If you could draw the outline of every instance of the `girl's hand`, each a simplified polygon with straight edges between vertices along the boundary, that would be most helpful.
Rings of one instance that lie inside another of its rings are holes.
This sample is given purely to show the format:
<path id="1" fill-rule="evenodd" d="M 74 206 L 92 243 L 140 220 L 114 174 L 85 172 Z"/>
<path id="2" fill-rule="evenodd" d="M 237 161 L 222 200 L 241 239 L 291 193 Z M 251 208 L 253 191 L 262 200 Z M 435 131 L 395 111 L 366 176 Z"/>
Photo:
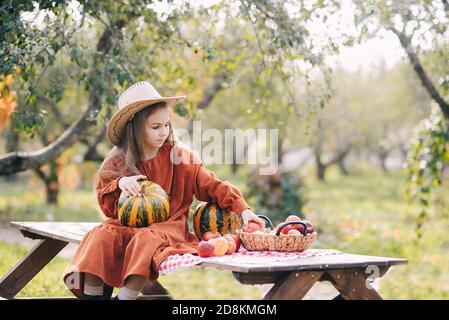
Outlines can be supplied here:
<path id="1" fill-rule="evenodd" d="M 249 209 L 245 209 L 242 213 L 241 215 L 243 220 L 244 227 L 242 228 L 246 229 L 248 225 L 248 222 L 252 221 L 260 225 L 261 228 L 265 228 L 265 222 L 264 220 L 260 218 Z"/>
<path id="2" fill-rule="evenodd" d="M 141 188 L 138 182 L 136 181 L 148 178 L 144 175 L 134 175 L 136 176 L 123 177 L 119 179 L 118 183 L 118 187 L 127 195 L 138 196 L 136 195 L 141 196 Z"/>

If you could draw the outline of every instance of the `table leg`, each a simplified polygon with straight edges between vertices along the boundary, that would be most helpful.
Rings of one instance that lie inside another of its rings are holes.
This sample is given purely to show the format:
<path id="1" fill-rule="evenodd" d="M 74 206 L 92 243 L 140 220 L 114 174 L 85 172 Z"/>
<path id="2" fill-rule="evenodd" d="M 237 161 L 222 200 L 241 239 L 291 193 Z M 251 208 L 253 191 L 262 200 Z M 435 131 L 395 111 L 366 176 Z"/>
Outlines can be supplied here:
<path id="1" fill-rule="evenodd" d="M 40 242 L 6 274 L 0 281 L 0 296 L 11 300 L 21 290 L 65 247 L 69 243 L 62 241 L 48 238 L 38 241 Z"/>
<path id="2" fill-rule="evenodd" d="M 366 268 L 350 268 L 352 269 L 331 270 L 327 271 L 325 276 L 322 278 L 331 282 L 335 288 L 339 291 L 342 299 L 355 300 L 382 300 L 382 298 L 378 292 L 367 283 L 367 278 L 370 274 L 366 274 Z M 388 271 L 389 267 L 380 267 L 378 276 L 381 277 Z"/>
<path id="3" fill-rule="evenodd" d="M 142 290 L 142 296 L 139 296 L 139 300 L 171 300 L 172 298 L 168 291 L 157 281 L 147 281 L 145 284 L 144 288 Z"/>
<path id="4" fill-rule="evenodd" d="M 302 299 L 315 283 L 315 282 L 319 281 L 324 272 L 320 271 L 304 271 L 298 272 L 292 271 L 294 272 L 287 273 L 279 278 L 269 292 L 265 295 L 264 300 L 298 300 Z"/>

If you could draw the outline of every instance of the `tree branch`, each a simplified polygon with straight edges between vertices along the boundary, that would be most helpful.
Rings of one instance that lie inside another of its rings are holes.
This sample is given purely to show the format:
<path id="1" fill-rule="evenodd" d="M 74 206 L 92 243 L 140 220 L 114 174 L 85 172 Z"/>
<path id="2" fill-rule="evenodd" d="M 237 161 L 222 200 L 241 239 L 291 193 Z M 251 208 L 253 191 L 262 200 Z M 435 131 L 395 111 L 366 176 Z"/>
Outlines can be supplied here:
<path id="1" fill-rule="evenodd" d="M 387 26 L 387 29 L 391 30 L 398 38 L 402 46 L 406 52 L 410 61 L 412 64 L 414 69 L 422 83 L 422 84 L 427 91 L 431 97 L 439 106 L 445 117 L 449 120 L 449 105 L 438 92 L 432 81 L 427 74 L 424 69 L 416 53 L 415 53 L 411 44 L 411 40 L 403 33 L 396 29 L 392 26 Z"/>
<path id="2" fill-rule="evenodd" d="M 36 168 L 34 169 L 33 169 L 36 174 L 47 184 L 49 181 L 48 177 L 45 175 L 44 171 L 40 168 Z"/>
<path id="3" fill-rule="evenodd" d="M 447 0 L 442 0 L 442 1 L 444 8 L 445 13 L 446 11 L 446 16 L 448 16 L 449 14 L 449 4 Z"/>
<path id="4" fill-rule="evenodd" d="M 55 102 L 51 99 L 47 97 L 43 96 L 42 96 L 38 98 L 40 100 L 49 106 L 52 112 L 63 127 L 65 129 L 67 129 L 69 127 L 69 123 L 66 122 L 63 115 L 62 115 L 57 106 Z"/>
<path id="5" fill-rule="evenodd" d="M 0 175 L 5 175 L 27 170 L 28 169 L 34 169 L 38 168 L 47 162 L 58 157 L 69 147 L 78 141 L 82 135 L 86 132 L 88 128 L 95 124 L 97 115 L 101 108 L 101 96 L 98 94 L 99 88 L 98 84 L 93 84 L 89 90 L 89 96 L 87 110 L 54 141 L 45 147 L 39 150 L 30 152 L 23 152 L 19 151 L 13 152 L 0 156 Z M 97 46 L 97 52 L 101 52 L 104 55 L 111 51 L 112 43 L 112 37 L 114 32 L 111 28 L 105 30 L 99 40 Z M 120 30 L 124 25 L 124 21 L 119 21 L 115 27 Z M 99 71 L 93 68 L 92 73 L 96 73 Z"/>
<path id="6" fill-rule="evenodd" d="M 228 79 L 228 77 L 226 73 L 222 73 L 222 74 L 217 75 L 213 83 L 205 90 L 205 94 L 201 100 L 197 105 L 197 109 L 205 110 L 210 104 L 213 99 L 222 88 L 222 84 Z M 192 117 L 189 122 L 188 127 L 188 132 L 191 134 L 193 131 L 193 125 L 194 117 Z"/>
<path id="7" fill-rule="evenodd" d="M 202 100 L 198 103 L 197 108 L 198 109 L 205 109 L 216 95 L 222 88 L 222 84 L 227 80 L 227 76 L 225 73 L 221 73 L 223 74 L 218 75 L 212 85 L 208 87 L 205 91 L 205 94 Z"/>
<path id="8" fill-rule="evenodd" d="M 105 126 L 102 127 L 102 128 L 93 139 L 92 143 L 85 143 L 88 148 L 84 156 L 84 160 L 92 161 L 96 161 L 100 162 L 104 160 L 104 156 L 100 155 L 97 150 L 97 146 L 105 136 L 107 128 L 106 124 Z M 108 112 L 108 116 L 109 118 L 110 111 Z"/>

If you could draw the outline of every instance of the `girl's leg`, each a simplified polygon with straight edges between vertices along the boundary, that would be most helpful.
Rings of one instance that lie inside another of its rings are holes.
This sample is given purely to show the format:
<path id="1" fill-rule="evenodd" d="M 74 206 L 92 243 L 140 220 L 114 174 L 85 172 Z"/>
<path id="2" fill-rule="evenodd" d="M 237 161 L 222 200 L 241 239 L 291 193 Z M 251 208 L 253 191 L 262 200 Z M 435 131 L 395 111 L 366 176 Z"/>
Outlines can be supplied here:
<path id="1" fill-rule="evenodd" d="M 119 300 L 136 300 L 139 294 L 142 290 L 145 284 L 146 280 L 146 278 L 142 276 L 138 275 L 129 275 L 125 280 L 125 286 L 119 291 L 118 296 L 117 296 Z"/>
<path id="2" fill-rule="evenodd" d="M 102 299 L 103 293 L 103 281 L 99 277 L 89 273 L 85 273 L 84 276 L 84 298 L 87 299 Z"/>

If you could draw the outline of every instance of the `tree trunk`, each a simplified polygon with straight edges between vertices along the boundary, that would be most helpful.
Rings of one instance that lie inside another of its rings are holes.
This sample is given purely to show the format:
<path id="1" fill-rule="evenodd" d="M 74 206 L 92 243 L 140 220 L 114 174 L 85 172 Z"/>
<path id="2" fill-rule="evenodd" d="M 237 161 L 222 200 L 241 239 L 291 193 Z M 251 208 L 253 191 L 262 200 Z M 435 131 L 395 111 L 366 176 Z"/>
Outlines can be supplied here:
<path id="1" fill-rule="evenodd" d="M 338 159 L 337 164 L 339 168 L 342 175 L 347 176 L 349 175 L 349 173 L 346 167 L 345 162 L 345 158 L 340 158 L 342 159 Z"/>
<path id="2" fill-rule="evenodd" d="M 283 138 L 281 137 L 278 142 L 278 151 L 277 149 L 278 155 L 278 166 L 280 167 L 283 161 L 284 152 L 283 143 Z"/>
<path id="3" fill-rule="evenodd" d="M 314 153 L 316 169 L 316 175 L 318 180 L 320 181 L 324 181 L 325 179 L 325 174 L 327 167 L 321 160 L 321 155 L 319 151 L 315 149 Z"/>
<path id="4" fill-rule="evenodd" d="M 389 150 L 380 149 L 379 151 L 378 149 L 378 156 L 381 168 L 384 173 L 388 175 L 389 173 L 388 169 L 386 165 L 386 161 L 388 157 L 389 151 Z"/>
<path id="5" fill-rule="evenodd" d="M 19 133 L 15 132 L 11 125 L 9 125 L 7 131 L 6 129 L 5 137 L 6 143 L 5 148 L 7 153 L 12 152 L 13 152 L 18 149 L 19 143 Z M 18 181 L 17 180 L 17 176 L 15 173 L 11 173 L 13 174 L 10 174 L 5 177 L 7 181 L 12 182 Z"/>
<path id="6" fill-rule="evenodd" d="M 52 204 L 57 205 L 58 203 L 59 188 L 59 184 L 57 181 L 53 181 L 49 183 L 46 183 L 47 200 L 47 204 Z"/>
<path id="7" fill-rule="evenodd" d="M 237 155 L 236 150 L 235 137 L 233 137 L 233 141 L 232 148 L 233 148 L 232 153 L 232 157 L 231 170 L 233 174 L 236 174 L 241 165 L 240 163 L 237 163 Z M 248 152 L 248 148 L 249 146 L 245 144 L 244 147 L 244 152 L 243 156 Z"/>
<path id="8" fill-rule="evenodd" d="M 317 178 L 320 182 L 325 180 L 325 172 L 327 168 L 327 165 L 323 163 L 322 158 L 322 140 L 320 136 L 319 136 L 317 142 L 312 149 L 313 149 L 314 159 L 315 157 L 316 172 Z"/>
<path id="9" fill-rule="evenodd" d="M 317 177 L 319 181 L 325 181 L 325 173 L 327 168 L 328 167 L 324 165 L 320 162 L 315 163 L 318 165 L 316 166 L 317 172 Z"/>
<path id="10" fill-rule="evenodd" d="M 56 160 L 49 161 L 49 167 L 50 173 L 46 174 L 42 168 L 34 169 L 35 173 L 39 176 L 44 183 L 46 188 L 46 196 L 47 204 L 52 204 L 57 205 L 58 203 L 59 190 L 60 188 L 58 176 L 59 170 L 59 166 Z"/>

